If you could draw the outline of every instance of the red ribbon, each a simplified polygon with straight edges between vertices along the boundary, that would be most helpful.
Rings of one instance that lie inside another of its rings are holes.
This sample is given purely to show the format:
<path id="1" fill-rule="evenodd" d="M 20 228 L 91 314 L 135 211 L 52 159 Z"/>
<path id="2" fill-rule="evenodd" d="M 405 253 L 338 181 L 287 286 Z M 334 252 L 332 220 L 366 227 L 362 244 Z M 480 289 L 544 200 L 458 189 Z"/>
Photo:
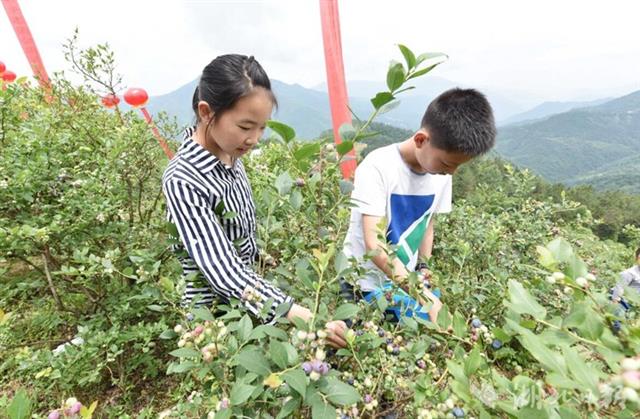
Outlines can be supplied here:
<path id="1" fill-rule="evenodd" d="M 164 152 L 169 159 L 173 159 L 173 153 L 155 125 L 154 124 L 151 116 L 145 107 L 140 108 L 140 109 L 148 125 L 150 126 L 153 133 Z"/>
<path id="2" fill-rule="evenodd" d="M 339 132 L 339 127 L 346 123 L 351 123 L 351 114 L 348 105 L 348 99 L 344 71 L 337 0 L 320 0 L 320 7 L 327 80 L 335 143 L 339 145 L 342 141 Z M 341 165 L 342 174 L 344 179 L 352 179 L 356 168 L 356 157 L 355 152 L 352 148 L 343 158 Z"/>
<path id="3" fill-rule="evenodd" d="M 20 44 L 33 71 L 34 75 L 37 79 L 42 87 L 48 88 L 50 83 L 49 78 L 31 32 L 18 4 L 17 0 L 1 0 L 6 11 L 8 17 L 13 27 Z"/>

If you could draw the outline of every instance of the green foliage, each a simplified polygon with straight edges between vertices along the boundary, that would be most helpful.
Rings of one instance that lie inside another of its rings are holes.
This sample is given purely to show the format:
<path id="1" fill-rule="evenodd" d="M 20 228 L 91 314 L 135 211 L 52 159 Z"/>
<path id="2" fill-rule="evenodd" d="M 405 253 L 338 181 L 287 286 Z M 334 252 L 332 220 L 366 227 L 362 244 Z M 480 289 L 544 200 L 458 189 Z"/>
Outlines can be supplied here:
<path id="1" fill-rule="evenodd" d="M 558 201 L 543 198 L 535 175 L 488 159 L 478 163 L 474 187 L 465 176 L 453 213 L 437 218 L 432 283 L 442 290 L 445 307 L 435 323 L 410 318 L 396 324 L 383 321 L 384 298 L 377 304 L 345 302 L 339 294 L 339 277 L 353 283 L 364 272 L 339 250 L 348 226 L 350 183 L 341 179 L 335 146 L 324 141 L 298 142 L 291 127 L 271 122 L 274 137 L 245 159 L 255 199 L 261 257 L 255 269 L 315 313 L 309 322 L 258 324 L 235 302 L 187 311 L 176 306 L 183 282 L 168 248 L 176 233 L 166 229 L 160 198 L 160 175 L 166 163 L 146 127 L 134 114 L 101 109 L 89 87 L 75 88 L 58 77 L 50 102 L 39 89 L 15 84 L 0 92 L 3 132 L 0 172 L 7 182 L 0 205 L 0 267 L 3 284 L 0 290 L 0 385 L 0 410 L 10 417 L 45 416 L 51 409 L 67 409 L 79 399 L 100 401 L 78 411 L 81 417 L 213 417 L 376 417 L 393 411 L 401 417 L 446 417 L 460 412 L 479 417 L 510 416 L 578 417 L 585 410 L 601 416 L 626 415 L 638 408 L 630 372 L 640 349 L 640 334 L 636 310 L 622 315 L 606 294 L 627 262 L 630 249 L 619 243 L 600 241 L 592 232 L 594 221 L 590 212 L 564 196 Z M 436 56 L 415 54 L 401 46 L 406 65 L 393 62 L 388 73 L 389 94 L 395 97 L 409 79 L 430 69 L 415 67 Z M 331 353 L 327 348 L 325 324 L 334 319 L 354 319 L 354 326 L 346 333 L 347 347 Z M 112 58 L 101 49 L 84 51 L 84 71 L 110 80 Z M 371 120 L 343 131 L 354 145 L 362 144 L 372 128 Z M 379 114 L 388 104 L 383 93 L 376 109 Z M 628 226 L 624 234 L 638 239 L 638 230 Z M 636 308 L 640 301 L 630 293 L 628 299 Z"/>

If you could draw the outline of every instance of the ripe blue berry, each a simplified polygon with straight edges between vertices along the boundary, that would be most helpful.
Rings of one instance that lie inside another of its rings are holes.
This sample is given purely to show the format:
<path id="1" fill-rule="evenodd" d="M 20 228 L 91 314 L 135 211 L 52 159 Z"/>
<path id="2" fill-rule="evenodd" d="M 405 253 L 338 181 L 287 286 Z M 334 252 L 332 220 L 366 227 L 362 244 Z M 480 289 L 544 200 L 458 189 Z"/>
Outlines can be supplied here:
<path id="1" fill-rule="evenodd" d="M 475 318 L 474 318 L 471 323 L 472 327 L 474 328 L 478 328 L 482 326 L 482 322 L 479 319 Z"/>
<path id="2" fill-rule="evenodd" d="M 452 411 L 452 414 L 455 416 L 453 417 L 461 418 L 465 416 L 463 409 L 459 407 L 455 407 Z"/>
<path id="3" fill-rule="evenodd" d="M 381 328 L 377 330 L 379 331 L 377 332 L 379 337 L 383 337 L 385 336 L 385 332 L 384 329 Z"/>
<path id="4" fill-rule="evenodd" d="M 493 349 L 497 350 L 501 348 L 503 344 L 502 343 L 499 339 L 494 339 L 492 343 L 492 345 Z"/>
<path id="5" fill-rule="evenodd" d="M 187 313 L 186 316 L 186 320 L 189 321 L 193 321 L 195 317 L 194 316 L 192 313 Z"/>

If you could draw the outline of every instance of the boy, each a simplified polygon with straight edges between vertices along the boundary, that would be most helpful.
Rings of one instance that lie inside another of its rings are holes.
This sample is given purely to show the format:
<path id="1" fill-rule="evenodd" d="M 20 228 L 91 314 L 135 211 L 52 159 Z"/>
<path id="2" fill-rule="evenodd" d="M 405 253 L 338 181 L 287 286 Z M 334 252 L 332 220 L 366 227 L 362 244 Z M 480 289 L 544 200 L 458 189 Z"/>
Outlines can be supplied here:
<path id="1" fill-rule="evenodd" d="M 620 281 L 616 285 L 613 290 L 612 299 L 615 301 L 622 300 L 622 296 L 624 291 L 624 287 L 628 287 L 640 293 L 640 248 L 638 248 L 635 253 L 635 258 L 636 264 L 632 267 L 624 271 L 620 275 Z"/>
<path id="2" fill-rule="evenodd" d="M 345 240 L 344 251 L 348 258 L 353 256 L 362 261 L 364 254 L 375 255 L 364 264 L 369 273 L 357 282 L 363 298 L 370 302 L 385 294 L 391 302 L 389 307 L 399 321 L 401 315 L 412 316 L 414 311 L 420 317 L 435 321 L 442 305 L 438 297 L 425 286 L 422 295 L 417 302 L 401 288 L 393 291 L 413 270 L 427 280 L 429 274 L 425 260 L 431 256 L 434 234 L 434 213 L 451 212 L 452 187 L 451 176 L 461 164 L 490 150 L 495 142 L 496 130 L 492 109 L 485 96 L 476 90 L 455 88 L 444 92 L 430 103 L 422 119 L 421 128 L 411 137 L 404 141 L 374 150 L 359 165 L 355 174 L 350 227 Z M 387 243 L 396 246 L 396 257 L 391 261 L 378 237 L 379 225 L 383 220 Z M 343 295 L 354 293 L 349 284 L 343 283 Z M 428 312 L 424 306 L 427 298 L 433 303 Z"/>

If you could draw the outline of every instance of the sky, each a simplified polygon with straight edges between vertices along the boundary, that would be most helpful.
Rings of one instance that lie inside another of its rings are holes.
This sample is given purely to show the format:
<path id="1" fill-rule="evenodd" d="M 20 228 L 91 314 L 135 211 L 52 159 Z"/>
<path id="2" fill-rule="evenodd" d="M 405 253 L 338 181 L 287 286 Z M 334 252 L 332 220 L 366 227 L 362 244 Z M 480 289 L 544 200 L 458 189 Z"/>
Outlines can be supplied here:
<path id="1" fill-rule="evenodd" d="M 638 0 L 534 0 L 507 1 L 497 0 L 414 0 L 338 0 L 345 71 L 347 80 L 384 80 L 390 59 L 402 60 L 397 44 L 404 44 L 416 52 L 445 52 L 451 58 L 431 73 L 467 86 L 490 87 L 538 101 L 588 100 L 622 95 L 640 89 L 640 31 L 637 26 L 640 4 Z M 272 78 L 313 88 L 326 80 L 318 0 L 206 1 L 87 0 L 79 1 L 21 0 L 20 4 L 49 73 L 70 69 L 63 56 L 62 45 L 78 27 L 81 47 L 107 42 L 114 52 L 125 86 L 143 87 L 153 96 L 170 92 L 198 77 L 205 65 L 218 55 L 228 53 L 254 55 Z M 19 75 L 32 74 L 4 10 L 0 8 L 0 60 Z"/>

